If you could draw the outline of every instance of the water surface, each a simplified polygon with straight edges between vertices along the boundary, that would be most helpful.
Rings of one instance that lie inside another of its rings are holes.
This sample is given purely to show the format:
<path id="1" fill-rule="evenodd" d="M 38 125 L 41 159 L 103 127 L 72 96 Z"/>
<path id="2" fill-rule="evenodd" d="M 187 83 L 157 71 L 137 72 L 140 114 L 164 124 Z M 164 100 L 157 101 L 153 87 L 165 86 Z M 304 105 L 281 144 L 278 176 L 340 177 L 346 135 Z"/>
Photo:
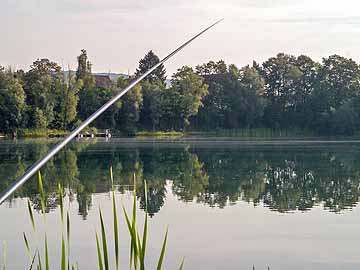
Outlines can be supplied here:
<path id="1" fill-rule="evenodd" d="M 360 145 L 357 141 L 345 142 L 306 141 L 300 142 L 283 141 L 251 142 L 211 138 L 211 139 L 154 140 L 116 139 L 108 141 L 78 141 L 59 154 L 42 170 L 47 198 L 46 225 L 43 221 L 36 180 L 30 181 L 0 208 L 0 242 L 6 241 L 8 269 L 26 269 L 28 259 L 23 241 L 23 231 L 29 236 L 34 250 L 37 242 L 33 236 L 26 206 L 28 197 L 34 207 L 37 226 L 49 234 L 50 257 L 52 265 L 59 266 L 61 230 L 59 203 L 56 194 L 57 182 L 66 188 L 66 207 L 69 211 L 72 225 L 71 256 L 72 262 L 80 264 L 80 269 L 97 269 L 95 237 L 95 230 L 99 230 L 98 212 L 99 206 L 103 209 L 110 240 L 112 235 L 112 213 L 110 192 L 109 167 L 113 167 L 117 191 L 116 196 L 119 205 L 131 208 L 133 184 L 133 176 L 136 175 L 138 191 L 139 218 L 143 216 L 144 195 L 142 191 L 143 181 L 147 180 L 149 191 L 150 236 L 149 241 L 148 265 L 154 269 L 166 227 L 169 226 L 169 239 L 165 262 L 166 269 L 176 269 L 182 257 L 186 258 L 186 269 L 252 269 L 253 264 L 258 269 L 321 269 L 360 269 L 360 259 L 358 245 L 360 238 L 360 211 L 358 205 L 360 186 Z M 47 152 L 50 146 L 56 142 L 51 140 L 28 140 L 10 141 L 2 140 L 0 144 L 0 191 L 4 189 L 31 164 Z M 120 223 L 121 269 L 128 269 L 129 241 L 125 224 L 122 218 Z"/>

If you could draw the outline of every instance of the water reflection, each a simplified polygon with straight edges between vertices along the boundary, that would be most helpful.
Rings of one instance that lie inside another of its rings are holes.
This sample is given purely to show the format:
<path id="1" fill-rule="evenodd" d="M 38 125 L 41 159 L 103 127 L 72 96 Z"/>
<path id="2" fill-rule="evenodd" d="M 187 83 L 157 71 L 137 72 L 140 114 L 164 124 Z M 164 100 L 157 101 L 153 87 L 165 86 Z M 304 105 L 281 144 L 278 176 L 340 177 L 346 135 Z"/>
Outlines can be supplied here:
<path id="1" fill-rule="evenodd" d="M 148 210 L 151 216 L 159 212 L 166 202 L 167 182 L 171 181 L 171 191 L 180 201 L 193 201 L 210 206 L 223 208 L 242 200 L 251 203 L 255 206 L 262 204 L 278 212 L 306 211 L 322 202 L 325 209 L 338 213 L 345 209 L 351 209 L 359 200 L 360 149 L 353 147 L 324 147 L 313 149 L 298 147 L 263 147 L 257 146 L 245 148 L 229 147 L 217 148 L 192 145 L 174 147 L 170 145 L 135 145 L 125 148 L 115 142 L 90 142 L 75 143 L 62 152 L 44 168 L 43 173 L 47 202 L 47 211 L 54 209 L 59 203 L 56 197 L 57 182 L 61 182 L 65 193 L 70 199 L 78 202 L 78 212 L 85 220 L 92 206 L 92 194 L 106 192 L 110 189 L 109 174 L 109 166 L 113 167 L 117 187 L 122 194 L 133 188 L 133 176 L 136 175 L 140 205 L 144 206 L 143 182 L 147 179 L 148 187 Z M 47 141 L 36 140 L 32 141 L 9 142 L 0 144 L 0 190 L 4 190 L 15 177 L 21 175 L 28 166 L 47 152 L 51 144 Z M 32 180 L 15 193 L 15 197 L 29 197 L 37 209 L 41 208 L 36 181 Z M 11 207 L 12 200 L 7 203 Z"/>

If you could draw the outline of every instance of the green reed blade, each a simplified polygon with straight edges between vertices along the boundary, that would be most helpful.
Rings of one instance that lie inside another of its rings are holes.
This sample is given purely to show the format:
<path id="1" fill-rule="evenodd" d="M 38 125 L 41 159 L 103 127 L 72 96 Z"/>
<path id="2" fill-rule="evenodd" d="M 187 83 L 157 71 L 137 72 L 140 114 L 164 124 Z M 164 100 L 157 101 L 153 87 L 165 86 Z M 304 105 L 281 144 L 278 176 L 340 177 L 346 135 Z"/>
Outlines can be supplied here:
<path id="1" fill-rule="evenodd" d="M 168 229 L 167 228 L 166 232 L 162 247 L 162 248 L 158 262 L 157 269 L 158 270 L 162 270 L 162 266 L 165 252 L 167 240 L 168 233 Z"/>
<path id="2" fill-rule="evenodd" d="M 48 248 L 48 244 L 47 235 L 45 232 L 45 269 L 48 270 L 49 270 L 49 261 Z"/>
<path id="3" fill-rule="evenodd" d="M 66 268 L 66 255 L 65 244 L 64 235 L 62 234 L 61 250 L 61 270 L 65 270 Z"/>
<path id="4" fill-rule="evenodd" d="M 29 198 L 27 202 L 28 210 L 32 226 L 34 232 L 36 232 L 36 228 L 34 220 L 34 218 L 31 205 Z"/>
<path id="5" fill-rule="evenodd" d="M 134 266 L 136 266 L 135 262 L 137 259 L 137 254 L 136 250 L 137 250 L 136 230 L 135 226 L 133 226 L 131 225 L 129 217 L 126 210 L 125 209 L 123 205 L 123 209 L 126 221 L 130 236 L 131 240 L 130 259 L 130 267 L 134 259 Z"/>
<path id="6" fill-rule="evenodd" d="M 129 232 L 131 240 L 130 258 L 130 264 L 131 266 L 133 251 L 133 236 L 132 229 L 128 215 L 126 210 L 124 206 L 123 205 L 123 210 L 125 218 Z"/>
<path id="7" fill-rule="evenodd" d="M 41 204 L 42 210 L 44 217 L 44 221 L 46 217 L 45 210 L 45 194 L 43 184 L 41 173 L 42 172 L 38 171 L 38 182 L 41 198 Z"/>
<path id="8" fill-rule="evenodd" d="M 116 270 L 118 270 L 119 262 L 119 246 L 118 229 L 117 211 L 115 196 L 114 191 L 112 192 L 113 200 L 113 222 L 114 232 L 114 236 L 115 242 L 114 240 L 115 248 L 115 252 L 116 266 Z"/>
<path id="9" fill-rule="evenodd" d="M 144 229 L 143 233 L 142 248 L 142 252 L 141 252 L 143 256 L 142 259 L 143 262 L 145 259 L 146 246 L 147 236 L 148 219 L 147 206 L 147 185 L 146 181 L 144 181 L 144 185 L 145 201 L 145 214 Z"/>
<path id="10" fill-rule="evenodd" d="M 134 260 L 134 264 L 135 270 L 137 267 L 137 257 L 138 255 L 137 248 L 138 250 L 137 243 L 136 237 L 137 239 L 136 230 L 136 210 L 137 206 L 136 195 L 136 176 L 134 172 L 133 178 L 134 188 L 133 195 L 134 197 L 133 202 L 132 221 L 132 225 L 131 225 L 133 233 L 133 246 Z"/>
<path id="11" fill-rule="evenodd" d="M 136 249 L 137 247 L 137 252 L 138 256 L 136 258 L 136 268 L 137 270 L 138 263 L 138 261 L 140 265 L 140 269 L 142 269 L 144 264 L 144 263 L 142 259 L 144 257 L 142 253 L 141 243 L 140 239 L 141 239 L 138 233 L 139 232 L 136 232 L 137 238 L 137 244 Z"/>
<path id="12" fill-rule="evenodd" d="M 141 269 L 144 270 L 145 266 L 145 256 L 146 252 L 147 236 L 148 219 L 147 206 L 147 183 L 148 182 L 144 181 L 144 185 L 145 201 L 145 217 L 143 233 L 142 246 L 142 260 Z"/>
<path id="13" fill-rule="evenodd" d="M 116 205 L 115 194 L 114 180 L 113 175 L 113 170 L 111 165 L 110 170 L 110 176 L 112 188 L 112 194 L 113 212 L 113 222 L 114 236 L 115 254 L 116 266 L 116 270 L 118 270 L 119 266 L 119 247 L 118 228 L 117 209 Z"/>
<path id="14" fill-rule="evenodd" d="M 179 270 L 183 270 L 185 259 L 183 256 L 181 263 L 179 267 Z"/>
<path id="15" fill-rule="evenodd" d="M 3 241 L 3 270 L 6 270 L 6 266 L 7 264 L 6 260 L 7 256 L 7 248 L 6 241 Z"/>
<path id="16" fill-rule="evenodd" d="M 141 239 L 138 233 L 139 232 L 136 232 L 137 238 L 137 245 L 139 253 L 140 258 L 141 260 L 142 255 L 142 251 L 140 239 Z"/>
<path id="17" fill-rule="evenodd" d="M 67 210 L 67 239 L 68 255 L 67 257 L 68 261 L 68 265 L 67 269 L 70 270 L 70 220 L 69 213 Z"/>
<path id="18" fill-rule="evenodd" d="M 132 221 L 132 222 L 133 227 L 136 223 L 136 210 L 137 206 L 136 208 L 137 203 L 136 198 L 136 178 L 135 173 L 133 177 L 134 185 L 133 197 L 134 196 L 133 202 Z"/>
<path id="19" fill-rule="evenodd" d="M 148 199 L 147 194 L 148 196 L 147 182 L 148 181 L 144 180 L 144 187 L 145 203 L 145 211 L 147 214 L 148 203 Z"/>
<path id="20" fill-rule="evenodd" d="M 39 249 L 38 251 L 38 257 L 37 255 L 38 259 L 38 262 L 37 269 L 41 270 L 42 268 L 42 264 Z"/>
<path id="21" fill-rule="evenodd" d="M 113 170 L 111 165 L 110 168 L 110 178 L 112 187 L 112 191 L 114 191 L 114 185 L 113 174 Z"/>
<path id="22" fill-rule="evenodd" d="M 29 269 L 30 270 L 32 270 L 36 257 L 37 254 L 36 251 L 31 261 L 31 263 Z"/>
<path id="23" fill-rule="evenodd" d="M 99 240 L 97 232 L 95 232 L 96 236 L 97 252 L 98 256 L 98 260 L 99 270 L 103 270 L 103 265 L 101 252 L 100 247 Z"/>
<path id="24" fill-rule="evenodd" d="M 101 230 L 102 238 L 103 250 L 104 262 L 105 270 L 109 270 L 108 252 L 107 249 L 106 235 L 105 230 L 103 219 L 101 209 L 99 210 L 100 214 Z"/>
<path id="25" fill-rule="evenodd" d="M 58 183 L 58 195 L 60 207 L 61 215 L 61 221 L 63 225 L 64 223 L 64 213 L 63 198 L 62 188 L 60 183 Z"/>
<path id="26" fill-rule="evenodd" d="M 32 259 L 31 252 L 28 240 L 27 239 L 25 232 L 23 232 L 23 236 L 26 248 L 30 263 L 31 263 Z"/>
<path id="27" fill-rule="evenodd" d="M 143 237 L 142 244 L 141 246 L 139 241 L 139 249 L 141 249 L 141 266 L 140 264 L 141 270 L 145 270 L 145 254 L 146 250 L 147 236 L 147 223 L 148 223 L 147 219 L 147 214 L 145 211 L 145 220 L 144 224 Z M 139 237 L 138 237 L 139 239 L 141 238 Z"/>

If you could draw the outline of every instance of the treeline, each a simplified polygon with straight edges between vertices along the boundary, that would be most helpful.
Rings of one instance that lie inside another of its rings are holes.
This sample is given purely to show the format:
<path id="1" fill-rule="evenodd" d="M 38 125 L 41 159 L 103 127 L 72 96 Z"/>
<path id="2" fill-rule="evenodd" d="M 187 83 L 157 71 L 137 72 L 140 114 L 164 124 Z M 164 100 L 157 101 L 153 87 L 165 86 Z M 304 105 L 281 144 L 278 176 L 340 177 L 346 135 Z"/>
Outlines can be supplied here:
<path id="1" fill-rule="evenodd" d="M 127 134 L 133 134 L 138 130 L 209 130 L 266 128 L 275 129 L 294 129 L 309 130 L 315 134 L 324 135 L 353 135 L 360 127 L 360 67 L 354 60 L 335 55 L 325 58 L 319 63 L 304 55 L 298 56 L 279 54 L 260 64 L 255 62 L 250 66 L 239 68 L 234 65 L 228 65 L 223 61 L 211 61 L 193 68 L 186 66 L 179 69 L 171 78 L 171 85 L 166 79 L 166 71 L 162 65 L 112 107 L 93 124 L 98 128 L 109 128 Z M 99 78 L 92 74 L 92 65 L 84 49 L 78 57 L 78 66 L 76 72 L 64 72 L 58 64 L 47 59 L 36 60 L 31 66 L 29 71 L 6 69 L 0 66 L 0 132 L 12 133 L 19 128 L 43 128 L 67 130 L 75 127 L 114 95 L 120 88 L 124 88 L 130 81 L 146 72 L 150 67 L 159 62 L 159 58 L 151 51 L 141 60 L 135 74 L 127 78 L 121 77 L 115 82 L 107 78 Z"/>

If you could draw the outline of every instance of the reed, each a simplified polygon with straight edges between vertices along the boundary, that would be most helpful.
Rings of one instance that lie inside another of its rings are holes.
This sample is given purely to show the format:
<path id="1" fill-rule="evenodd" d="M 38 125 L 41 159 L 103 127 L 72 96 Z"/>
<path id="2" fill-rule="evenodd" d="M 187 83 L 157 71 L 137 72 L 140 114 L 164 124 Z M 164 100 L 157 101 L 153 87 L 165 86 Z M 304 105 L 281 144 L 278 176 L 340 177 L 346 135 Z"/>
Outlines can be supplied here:
<path id="1" fill-rule="evenodd" d="M 124 215 L 126 222 L 130 239 L 130 251 L 129 268 L 136 270 L 146 270 L 146 265 L 145 259 L 148 233 L 147 190 L 147 185 L 144 181 L 145 203 L 144 224 L 142 230 L 138 229 L 137 218 L 136 176 L 134 174 L 133 206 L 132 204 L 131 218 L 128 214 L 127 210 L 122 206 Z M 115 270 L 119 270 L 119 238 L 117 204 L 116 201 L 114 179 L 112 167 L 110 167 L 110 174 L 112 202 L 113 224 L 115 258 L 115 262 L 111 265 L 109 259 L 107 232 L 101 208 L 99 207 L 100 235 L 96 229 L 95 236 L 96 246 L 98 258 L 98 270 L 108 270 L 113 269 L 113 265 Z M 46 232 L 39 232 L 36 225 L 30 199 L 27 203 L 29 216 L 33 232 L 35 236 L 35 248 L 34 252 L 25 232 L 23 234 L 24 241 L 29 261 L 29 270 L 35 269 L 40 270 L 44 268 L 47 270 L 51 269 L 49 258 L 48 240 Z M 70 256 L 71 234 L 71 225 L 69 211 L 66 212 L 66 221 L 65 223 L 64 199 L 63 188 L 58 183 L 58 197 L 60 208 L 60 216 L 62 232 L 61 233 L 61 270 L 66 270 L 75 269 L 75 266 L 71 264 Z M 43 215 L 43 221 L 46 226 L 46 200 L 42 177 L 40 171 L 38 174 L 38 183 L 41 201 L 41 208 Z M 163 263 L 166 249 L 168 234 L 167 228 L 162 244 L 157 265 L 157 270 L 163 270 Z M 39 234 L 44 235 L 44 261 L 41 255 Z M 184 265 L 184 260 L 183 258 L 178 269 L 182 270 Z M 2 270 L 5 270 L 6 263 L 4 259 Z M 4 258 L 6 255 L 6 247 L 4 247 Z M 76 269 L 80 269 L 77 265 Z"/>
<path id="2" fill-rule="evenodd" d="M 4 240 L 3 245 L 2 262 L 3 260 L 2 265 L 2 267 L 0 263 L 0 266 L 2 270 L 6 270 L 6 266 L 7 250 L 6 243 Z"/>

